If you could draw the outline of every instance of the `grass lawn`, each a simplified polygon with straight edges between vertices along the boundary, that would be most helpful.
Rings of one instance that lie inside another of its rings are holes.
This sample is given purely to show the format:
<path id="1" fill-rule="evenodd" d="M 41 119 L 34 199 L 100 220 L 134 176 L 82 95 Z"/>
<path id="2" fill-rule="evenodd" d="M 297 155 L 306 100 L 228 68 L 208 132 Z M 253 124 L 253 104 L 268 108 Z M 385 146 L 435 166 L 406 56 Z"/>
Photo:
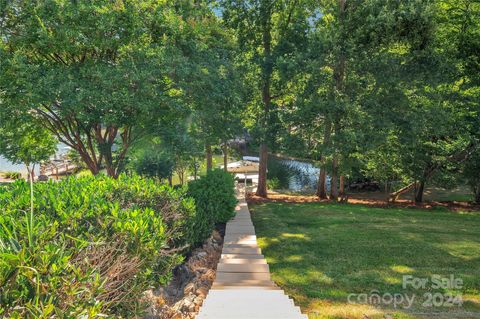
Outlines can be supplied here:
<path id="1" fill-rule="evenodd" d="M 395 209 L 371 208 L 357 205 L 310 203 L 302 204 L 269 203 L 250 206 L 260 245 L 269 263 L 274 281 L 293 297 L 310 319 L 341 318 L 358 319 L 377 318 L 480 318 L 480 213 L 457 213 L 441 210 Z M 412 308 L 406 309 L 402 307 L 407 305 L 406 301 L 397 307 L 374 304 L 348 303 L 348 294 L 355 294 L 350 300 L 357 301 L 358 294 L 367 293 L 369 297 L 376 292 L 382 296 L 386 293 L 406 295 L 410 298 L 415 295 Z M 443 277 L 454 276 L 463 280 L 462 289 L 433 289 L 431 278 L 435 273 Z M 435 305 L 441 304 L 441 299 L 447 301 L 448 295 L 463 295 L 463 306 L 443 307 L 422 305 L 428 302 L 428 294 L 442 293 L 435 297 Z M 405 290 L 401 284 L 404 275 L 430 279 L 423 289 L 414 289 L 410 284 Z"/>

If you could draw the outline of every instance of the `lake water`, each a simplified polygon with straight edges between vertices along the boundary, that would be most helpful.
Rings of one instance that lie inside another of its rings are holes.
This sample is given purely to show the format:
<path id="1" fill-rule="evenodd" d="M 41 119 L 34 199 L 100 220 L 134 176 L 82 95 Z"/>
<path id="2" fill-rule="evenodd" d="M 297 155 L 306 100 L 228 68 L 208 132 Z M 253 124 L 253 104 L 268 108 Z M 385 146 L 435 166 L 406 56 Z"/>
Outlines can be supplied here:
<path id="1" fill-rule="evenodd" d="M 5 171 L 18 172 L 24 172 L 26 171 L 26 167 L 23 165 L 16 165 L 11 163 L 4 158 L 0 156 L 0 171 L 7 172 Z"/>
<path id="2" fill-rule="evenodd" d="M 297 192 L 314 192 L 316 191 L 320 169 L 310 162 L 286 159 L 270 156 L 268 164 L 268 178 L 274 178 L 278 179 L 280 188 Z M 327 176 L 327 190 L 329 190 L 330 184 L 329 178 Z"/>
<path id="3" fill-rule="evenodd" d="M 15 172 L 26 173 L 26 169 L 25 165 L 19 165 L 13 164 L 4 158 L 4 157 L 0 156 L 0 172 Z M 69 150 L 70 148 L 64 144 L 60 142 L 57 146 L 57 155 L 66 154 Z M 40 166 L 36 165 L 36 174 L 39 174 L 39 167 Z"/>

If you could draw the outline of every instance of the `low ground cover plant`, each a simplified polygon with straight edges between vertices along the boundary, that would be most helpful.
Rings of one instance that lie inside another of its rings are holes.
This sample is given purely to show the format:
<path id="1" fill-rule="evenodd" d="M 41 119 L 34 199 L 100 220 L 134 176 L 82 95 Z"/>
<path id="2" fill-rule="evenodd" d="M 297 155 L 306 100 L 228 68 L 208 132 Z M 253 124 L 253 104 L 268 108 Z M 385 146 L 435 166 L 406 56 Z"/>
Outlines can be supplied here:
<path id="1" fill-rule="evenodd" d="M 0 317 L 13 318 L 88 318 L 102 317 L 131 318 L 141 313 L 143 308 L 140 299 L 142 292 L 152 286 L 166 284 L 170 278 L 172 269 L 179 264 L 197 239 L 209 230 L 195 227 L 197 218 L 202 214 L 196 211 L 194 199 L 188 196 L 186 188 L 174 189 L 137 176 L 130 177 L 123 175 L 116 180 L 108 177 L 93 177 L 69 178 L 61 182 L 39 183 L 35 185 L 35 210 L 33 216 L 29 210 L 29 185 L 23 180 L 7 186 L 0 188 Z"/>

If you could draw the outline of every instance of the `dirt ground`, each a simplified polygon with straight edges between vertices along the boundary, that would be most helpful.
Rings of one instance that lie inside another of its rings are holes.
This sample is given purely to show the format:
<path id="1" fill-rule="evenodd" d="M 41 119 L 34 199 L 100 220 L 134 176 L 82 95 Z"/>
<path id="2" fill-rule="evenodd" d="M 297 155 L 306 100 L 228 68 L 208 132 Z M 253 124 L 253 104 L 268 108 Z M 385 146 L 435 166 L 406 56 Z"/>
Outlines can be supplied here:
<path id="1" fill-rule="evenodd" d="M 467 201 L 441 200 L 428 200 L 429 197 L 425 196 L 427 199 L 422 203 L 418 204 L 409 199 L 398 199 L 395 203 L 387 202 L 385 194 L 378 192 L 370 192 L 366 193 L 353 193 L 347 195 L 347 204 L 357 204 L 375 207 L 393 207 L 416 208 L 428 209 L 443 208 L 453 211 L 480 211 L 480 205 L 474 205 Z M 332 202 L 329 200 L 321 200 L 314 195 L 308 195 L 286 194 L 275 192 L 270 192 L 267 198 L 261 198 L 252 193 L 247 193 L 247 199 L 249 203 L 275 202 L 296 203 L 319 202 Z"/>

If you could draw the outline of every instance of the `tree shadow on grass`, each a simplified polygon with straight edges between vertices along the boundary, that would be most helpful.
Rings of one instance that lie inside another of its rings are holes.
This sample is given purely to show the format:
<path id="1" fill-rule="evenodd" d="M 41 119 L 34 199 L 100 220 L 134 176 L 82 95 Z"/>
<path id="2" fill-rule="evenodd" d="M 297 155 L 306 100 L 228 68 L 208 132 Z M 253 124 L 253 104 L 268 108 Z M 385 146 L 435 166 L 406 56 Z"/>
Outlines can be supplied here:
<path id="1" fill-rule="evenodd" d="M 302 204 L 298 205 L 277 203 L 253 207 L 253 216 L 260 245 L 270 265 L 274 280 L 296 298 L 304 308 L 320 300 L 330 303 L 340 303 L 347 305 L 348 295 L 376 292 L 382 295 L 386 293 L 416 295 L 417 301 L 411 309 L 394 310 L 400 317 L 404 314 L 413 318 L 430 318 L 445 314 L 449 318 L 480 318 L 479 294 L 480 284 L 480 257 L 475 255 L 480 247 L 480 240 L 476 234 L 480 226 L 480 217 L 453 215 L 449 212 L 436 214 L 434 218 L 420 211 L 377 209 L 358 207 L 352 208 L 347 205 Z M 402 287 L 403 279 L 407 275 L 431 280 L 433 274 L 443 277 L 454 276 L 463 280 L 463 287 L 457 290 L 448 288 L 432 289 L 432 282 L 427 283 L 424 288 L 416 289 L 410 285 Z M 478 300 L 465 303 L 461 308 L 422 307 L 428 293 L 445 295 L 461 293 Z M 425 313 L 417 316 L 414 312 Z"/>

